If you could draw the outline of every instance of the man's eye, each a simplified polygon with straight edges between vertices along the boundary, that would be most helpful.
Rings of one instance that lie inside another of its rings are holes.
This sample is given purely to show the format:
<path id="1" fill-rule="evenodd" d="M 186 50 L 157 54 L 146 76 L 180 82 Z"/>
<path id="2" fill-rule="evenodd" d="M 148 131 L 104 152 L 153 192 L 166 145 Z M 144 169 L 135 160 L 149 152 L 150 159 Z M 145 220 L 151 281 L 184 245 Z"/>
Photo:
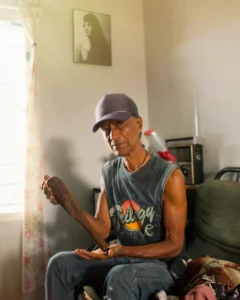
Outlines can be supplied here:
<path id="1" fill-rule="evenodd" d="M 105 132 L 103 133 L 109 134 L 110 130 L 109 128 L 103 128 L 101 129 Z"/>
<path id="2" fill-rule="evenodd" d="M 118 120 L 117 125 L 121 125 L 125 122 L 123 121 L 119 121 Z"/>

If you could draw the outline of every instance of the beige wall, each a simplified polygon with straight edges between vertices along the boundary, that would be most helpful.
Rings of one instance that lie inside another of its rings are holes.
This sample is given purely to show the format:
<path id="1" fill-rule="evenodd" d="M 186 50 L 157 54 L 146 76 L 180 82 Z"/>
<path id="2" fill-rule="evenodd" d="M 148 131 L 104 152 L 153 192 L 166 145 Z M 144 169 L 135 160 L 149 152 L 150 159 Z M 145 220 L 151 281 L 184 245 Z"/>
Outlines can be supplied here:
<path id="1" fill-rule="evenodd" d="M 136 0 L 113 0 L 81 0 L 55 0 L 50 2 L 38 32 L 38 58 L 40 95 L 43 119 L 44 150 L 45 166 L 46 170 L 50 175 L 55 174 L 63 178 L 69 186 L 84 209 L 91 211 L 92 206 L 89 200 L 91 189 L 99 185 L 101 170 L 104 161 L 109 155 L 109 150 L 105 145 L 100 133 L 93 134 L 91 130 L 94 120 L 94 109 L 97 102 L 105 93 L 118 92 L 124 92 L 136 100 L 147 127 L 148 120 L 146 80 L 142 1 Z M 110 14 L 112 22 L 112 67 L 84 65 L 73 63 L 72 46 L 72 8 L 82 9 Z M 21 221 L 0 223 L 1 228 L 0 235 L 0 266 L 0 299 L 19 299 L 18 295 L 21 289 L 20 250 L 20 237 Z M 60 208 L 50 206 L 47 202 L 47 228 L 51 253 L 88 246 L 90 241 L 88 237 L 66 213 Z M 14 290 L 9 285 L 13 282 Z M 10 267 L 6 274 L 6 266 Z"/>
<path id="2" fill-rule="evenodd" d="M 209 174 L 227 166 L 240 166 L 240 143 L 239 134 L 240 120 L 239 116 L 240 104 L 240 54 L 240 2 L 236 0 L 148 0 L 144 0 L 144 10 L 147 74 L 148 95 L 149 105 L 149 124 L 165 137 L 174 137 L 185 136 L 194 134 L 194 102 L 198 101 L 200 120 L 200 127 L 201 133 L 205 140 L 204 150 L 205 160 L 205 172 Z"/>
<path id="3" fill-rule="evenodd" d="M 100 132 L 93 134 L 92 129 L 94 122 L 94 112 L 96 103 L 105 93 L 118 92 L 124 92 L 137 101 L 140 111 L 144 118 L 146 127 L 148 120 L 146 81 L 144 39 L 144 32 L 142 2 L 137 0 L 131 1 L 120 1 L 115 0 L 93 1 L 59 0 L 49 2 L 49 6 L 39 31 L 38 52 L 40 91 L 40 98 L 42 102 L 45 164 L 47 173 L 58 175 L 65 180 L 84 209 L 90 211 L 92 207 L 89 200 L 91 189 L 99 186 L 102 166 L 105 158 L 109 156 L 109 150 L 105 144 Z M 112 47 L 112 67 L 87 65 L 73 63 L 72 14 L 73 8 L 79 8 L 111 15 Z M 85 246 L 89 243 L 84 232 L 76 226 L 75 221 L 71 220 L 62 209 L 54 207 L 48 207 L 48 229 L 51 251 L 67 250 L 77 247 Z"/>

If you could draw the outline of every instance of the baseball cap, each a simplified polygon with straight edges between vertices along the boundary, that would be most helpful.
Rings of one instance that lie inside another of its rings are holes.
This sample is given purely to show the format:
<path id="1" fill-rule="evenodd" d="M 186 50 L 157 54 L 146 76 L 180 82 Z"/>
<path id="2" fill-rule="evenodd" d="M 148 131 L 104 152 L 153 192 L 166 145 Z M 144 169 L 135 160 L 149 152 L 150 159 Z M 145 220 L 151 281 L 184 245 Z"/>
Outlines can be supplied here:
<path id="1" fill-rule="evenodd" d="M 116 93 L 112 94 L 107 94 L 101 98 L 96 107 L 95 114 L 96 122 L 92 129 L 94 133 L 98 130 L 102 122 L 106 120 L 116 120 L 123 121 L 127 120 L 132 116 L 138 117 L 139 116 L 138 111 L 138 109 L 134 101 L 126 95 L 122 93 Z"/>

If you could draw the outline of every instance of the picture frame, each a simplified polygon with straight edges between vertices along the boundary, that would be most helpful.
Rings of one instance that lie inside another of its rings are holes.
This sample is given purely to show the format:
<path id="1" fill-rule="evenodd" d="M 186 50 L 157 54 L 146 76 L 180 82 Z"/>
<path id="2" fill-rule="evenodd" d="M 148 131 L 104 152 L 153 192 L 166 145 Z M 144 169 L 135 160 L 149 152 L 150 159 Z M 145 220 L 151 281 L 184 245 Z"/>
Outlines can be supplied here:
<path id="1" fill-rule="evenodd" d="M 111 16 L 107 14 L 99 13 L 78 9 L 73 9 L 73 59 L 74 63 L 86 64 L 108 66 L 112 66 L 111 36 Z"/>

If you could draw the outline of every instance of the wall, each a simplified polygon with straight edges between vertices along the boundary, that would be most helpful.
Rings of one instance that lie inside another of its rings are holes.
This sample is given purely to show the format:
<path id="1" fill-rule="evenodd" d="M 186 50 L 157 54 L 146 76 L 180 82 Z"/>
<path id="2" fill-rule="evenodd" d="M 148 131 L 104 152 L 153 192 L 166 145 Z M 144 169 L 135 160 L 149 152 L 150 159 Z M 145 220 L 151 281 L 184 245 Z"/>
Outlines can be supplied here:
<path id="1" fill-rule="evenodd" d="M 94 112 L 96 103 L 105 93 L 118 92 L 124 92 L 137 101 L 140 112 L 147 124 L 147 98 L 145 68 L 144 35 L 142 3 L 137 0 L 120 2 L 108 0 L 102 1 L 70 1 L 62 0 L 49 2 L 49 6 L 38 33 L 38 49 L 39 75 L 43 122 L 44 148 L 46 171 L 51 174 L 56 174 L 65 180 L 84 209 L 91 211 L 92 206 L 89 200 L 91 189 L 99 186 L 102 164 L 110 153 L 103 140 L 100 132 L 96 134 L 91 133 L 94 122 Z M 112 47 L 112 67 L 77 64 L 73 62 L 72 18 L 73 8 L 88 10 L 111 15 Z M 48 207 L 48 231 L 53 252 L 85 246 L 89 244 L 86 234 L 69 218 L 63 210 L 55 207 Z"/>
<path id="2" fill-rule="evenodd" d="M 204 147 L 204 168 L 207 175 L 213 173 L 226 166 L 240 166 L 240 159 L 239 152 L 240 148 L 239 131 L 240 120 L 239 116 L 240 102 L 240 71 L 239 67 L 240 59 L 240 2 L 236 0 L 229 1 L 225 0 L 144 0 L 144 10 L 146 53 L 147 77 L 149 108 L 149 124 L 165 137 L 175 137 L 186 136 L 194 134 L 194 105 L 198 104 L 200 120 L 200 132 L 205 140 Z"/>
<path id="3" fill-rule="evenodd" d="M 101 0 L 83 1 L 71 0 L 49 1 L 43 21 L 39 24 L 37 52 L 39 72 L 39 95 L 43 117 L 44 157 L 46 173 L 58 175 L 65 180 L 83 208 L 91 212 L 92 206 L 90 202 L 91 188 L 99 186 L 101 170 L 104 160 L 108 159 L 110 153 L 103 140 L 100 133 L 93 134 L 91 130 L 94 122 L 94 111 L 96 103 L 105 93 L 118 92 L 124 92 L 133 98 L 138 103 L 140 112 L 145 120 L 145 128 L 148 128 L 148 118 L 145 64 L 143 17 L 142 4 L 139 0 L 124 1 Z M 72 18 L 72 8 L 76 8 L 105 13 L 111 15 L 112 29 L 112 67 L 84 65 L 73 63 Z M 20 235 L 21 221 L 1 222 L 0 240 L 4 242 L 4 248 L 0 247 L 0 299 L 18 299 L 21 288 Z M 86 233 L 59 207 L 54 207 L 46 203 L 47 210 L 46 219 L 51 253 L 89 246 L 90 240 Z M 13 281 L 14 291 L 9 283 Z M 7 275 L 4 273 L 8 269 Z"/>

